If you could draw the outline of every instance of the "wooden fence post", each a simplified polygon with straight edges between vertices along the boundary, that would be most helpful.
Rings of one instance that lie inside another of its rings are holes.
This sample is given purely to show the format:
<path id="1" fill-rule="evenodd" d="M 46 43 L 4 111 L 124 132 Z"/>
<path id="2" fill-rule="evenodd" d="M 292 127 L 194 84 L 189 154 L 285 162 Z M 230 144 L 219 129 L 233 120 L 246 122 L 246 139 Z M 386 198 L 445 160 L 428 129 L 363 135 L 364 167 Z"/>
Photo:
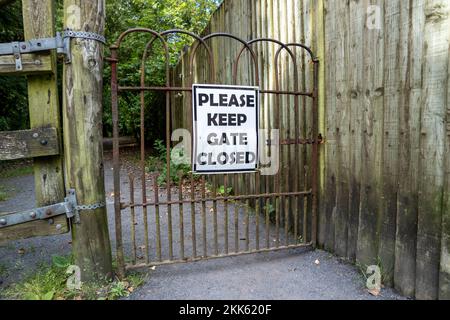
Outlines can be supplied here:
<path id="1" fill-rule="evenodd" d="M 103 47 L 99 41 L 77 38 L 71 40 L 71 53 L 72 63 L 64 65 L 64 82 L 63 120 L 66 178 L 66 187 L 76 189 L 78 205 L 90 205 L 105 202 L 104 170 L 103 165 L 102 132 Z M 80 212 L 81 223 L 72 225 L 73 250 L 75 262 L 81 269 L 82 282 L 112 276 L 111 246 L 109 237 L 106 207 L 93 210 L 84 210 Z M 64 0 L 64 26 L 75 31 L 84 31 L 104 34 L 105 14 L 105 0 L 94 0 L 81 2 L 76 0 Z"/>

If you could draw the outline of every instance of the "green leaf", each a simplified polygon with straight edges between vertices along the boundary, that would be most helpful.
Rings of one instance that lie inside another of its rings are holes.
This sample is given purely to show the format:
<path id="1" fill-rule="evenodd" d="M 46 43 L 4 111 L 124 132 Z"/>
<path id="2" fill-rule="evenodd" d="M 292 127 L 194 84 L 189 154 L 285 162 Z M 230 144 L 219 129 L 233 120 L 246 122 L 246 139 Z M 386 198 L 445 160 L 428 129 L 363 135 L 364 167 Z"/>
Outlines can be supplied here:
<path id="1" fill-rule="evenodd" d="M 52 290 L 48 292 L 43 295 L 41 300 L 53 300 L 53 299 L 55 292 L 56 291 Z"/>
<path id="2" fill-rule="evenodd" d="M 52 258 L 53 265 L 59 268 L 67 268 L 70 264 L 70 262 L 68 258 L 61 256 L 53 255 Z"/>

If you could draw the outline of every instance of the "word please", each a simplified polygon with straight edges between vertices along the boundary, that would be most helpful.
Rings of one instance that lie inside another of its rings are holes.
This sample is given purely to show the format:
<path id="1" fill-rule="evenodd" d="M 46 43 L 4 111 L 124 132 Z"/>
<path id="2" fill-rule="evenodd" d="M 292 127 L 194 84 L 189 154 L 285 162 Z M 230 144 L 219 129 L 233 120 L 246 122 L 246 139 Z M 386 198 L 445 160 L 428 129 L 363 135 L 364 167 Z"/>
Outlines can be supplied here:
<path id="1" fill-rule="evenodd" d="M 220 94 L 216 95 L 214 94 L 207 94 L 201 93 L 198 95 L 199 99 L 199 106 L 208 105 L 214 107 L 255 107 L 255 95 L 240 95 L 239 98 L 234 94 L 229 95 L 227 94 Z"/>

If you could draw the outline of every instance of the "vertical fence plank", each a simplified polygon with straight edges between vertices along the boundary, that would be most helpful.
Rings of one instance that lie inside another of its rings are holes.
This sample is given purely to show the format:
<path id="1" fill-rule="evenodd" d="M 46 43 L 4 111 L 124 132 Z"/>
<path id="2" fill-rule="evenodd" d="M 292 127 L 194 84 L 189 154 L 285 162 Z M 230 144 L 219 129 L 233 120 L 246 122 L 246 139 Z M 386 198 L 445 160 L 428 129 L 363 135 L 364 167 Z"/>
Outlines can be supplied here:
<path id="1" fill-rule="evenodd" d="M 30 121 L 31 128 L 42 127 L 48 126 L 57 128 L 59 137 L 61 137 L 60 127 L 61 129 L 60 112 L 58 94 L 56 68 L 56 53 L 52 53 L 51 56 L 53 74 L 44 75 L 28 76 L 28 94 Z M 34 159 L 34 173 L 36 206 L 43 206 L 52 204 L 63 201 L 65 195 L 63 171 L 62 156 L 53 156 L 51 157 L 43 157 Z M 31 39 L 51 37 L 55 36 L 55 9 L 53 0 L 22 0 L 22 8 L 25 40 Z M 65 233 L 69 231 L 65 216 L 54 218 L 54 227 L 51 231 L 55 234 Z M 39 224 L 48 222 L 35 222 Z M 55 228 L 59 225 L 60 229 Z"/>
<path id="2" fill-rule="evenodd" d="M 426 1 L 425 8 L 426 16 L 424 34 L 423 93 L 423 101 L 421 119 L 421 137 L 420 141 L 421 153 L 421 161 L 419 169 L 421 180 L 419 184 L 419 200 L 416 269 L 416 298 L 421 299 L 436 299 L 438 295 L 439 269 L 441 242 L 440 244 L 442 215 L 442 205 L 444 177 L 443 173 L 444 159 L 444 142 L 445 130 L 444 121 L 446 114 L 446 104 L 447 92 L 446 83 L 448 68 L 448 58 L 449 52 L 448 48 L 449 26 L 447 16 L 449 8 L 447 2 L 440 0 Z"/>
<path id="3" fill-rule="evenodd" d="M 319 60 L 319 95 L 318 99 L 319 107 L 319 131 L 327 138 L 326 134 L 328 125 L 326 101 L 326 71 L 328 64 L 328 60 L 325 49 L 327 39 L 325 33 L 325 7 L 324 0 L 316 1 L 316 10 L 317 20 L 315 37 L 317 37 L 317 48 L 316 53 Z M 326 208 L 326 204 L 328 198 L 326 186 L 326 177 L 327 167 L 326 160 L 327 149 L 326 144 L 321 146 L 319 160 L 320 164 L 319 173 L 319 186 L 320 190 L 319 201 L 318 224 L 318 246 L 323 247 L 325 243 Z"/>
<path id="4" fill-rule="evenodd" d="M 394 280 L 394 287 L 406 296 L 414 296 L 415 286 L 417 218 L 418 201 L 417 197 L 418 187 L 419 151 L 422 77 L 422 66 L 424 14 L 424 0 L 411 0 L 409 8 L 409 25 L 408 48 L 409 56 L 407 61 L 409 77 L 407 76 L 404 90 L 407 96 L 399 110 L 400 120 L 399 155 L 399 183 L 396 226 Z"/>
<path id="5" fill-rule="evenodd" d="M 351 0 L 349 9 L 351 13 L 349 27 L 350 44 L 349 54 L 351 58 L 349 62 L 349 89 L 351 113 L 350 128 L 350 156 L 349 193 L 347 239 L 347 257 L 351 261 L 355 261 L 358 235 L 360 197 L 361 173 L 362 140 L 363 110 L 363 67 L 363 46 L 365 33 L 364 26 L 366 22 L 365 15 L 365 8 L 361 1 Z"/>
<path id="6" fill-rule="evenodd" d="M 380 177 L 381 163 L 382 137 L 383 107 L 383 59 L 384 47 L 383 45 L 384 27 L 382 23 L 380 29 L 365 29 L 366 35 L 364 42 L 364 83 L 363 87 L 364 101 L 364 121 L 362 165 L 362 175 L 358 237 L 357 254 L 357 260 L 364 264 L 372 264 L 376 263 L 378 245 L 379 227 L 379 221 L 381 185 Z M 383 21 L 384 1 L 366 0 L 365 7 L 372 5 L 380 7 L 381 22 Z"/>
<path id="7" fill-rule="evenodd" d="M 450 152 L 450 54 L 448 58 L 447 94 L 447 98 L 446 133 L 446 151 L 445 176 L 444 203 L 442 221 L 441 255 L 440 260 L 439 290 L 439 299 L 444 300 L 450 300 L 450 157 L 448 156 Z"/>
<path id="8" fill-rule="evenodd" d="M 326 117 L 327 121 L 326 132 L 325 160 L 327 165 L 325 176 L 325 194 L 326 194 L 323 219 L 319 222 L 324 228 L 323 232 L 324 234 L 323 240 L 325 249 L 334 250 L 335 219 L 336 203 L 336 176 L 337 170 L 335 161 L 337 149 L 336 144 L 336 127 L 334 118 L 336 110 L 336 103 L 335 70 L 336 58 L 335 51 L 336 41 L 335 36 L 336 15 L 334 14 L 336 2 L 331 0 L 324 0 L 325 12 L 325 51 L 328 67 L 326 70 Z"/>
<path id="9" fill-rule="evenodd" d="M 385 43 L 384 47 L 385 51 L 384 77 L 384 113 L 383 130 L 382 189 L 382 193 L 380 213 L 380 240 L 378 252 L 379 261 L 383 270 L 383 276 L 385 284 L 392 284 L 392 280 L 394 265 L 395 240 L 397 201 L 399 162 L 398 164 L 399 122 L 399 110 L 403 103 L 404 96 L 401 94 L 401 90 L 404 85 L 404 74 L 407 61 L 405 55 L 408 51 L 408 40 L 407 36 L 409 20 L 408 19 L 409 14 L 407 1 L 394 0 L 385 3 Z M 402 10 L 406 6 L 406 12 Z"/>
<path id="10" fill-rule="evenodd" d="M 350 147 L 349 142 L 349 126 L 351 117 L 350 112 L 350 105 L 348 97 L 348 74 L 349 48 L 348 44 L 349 36 L 348 24 L 349 16 L 349 3 L 346 1 L 337 1 L 336 13 L 339 18 L 336 21 L 336 62 L 335 66 L 336 82 L 336 94 L 334 98 L 336 101 L 336 109 L 335 116 L 337 153 L 335 161 L 337 162 L 336 193 L 335 237 L 334 250 L 339 256 L 346 256 L 347 252 L 348 203 L 349 189 L 348 181 L 349 179 L 349 151 Z"/>

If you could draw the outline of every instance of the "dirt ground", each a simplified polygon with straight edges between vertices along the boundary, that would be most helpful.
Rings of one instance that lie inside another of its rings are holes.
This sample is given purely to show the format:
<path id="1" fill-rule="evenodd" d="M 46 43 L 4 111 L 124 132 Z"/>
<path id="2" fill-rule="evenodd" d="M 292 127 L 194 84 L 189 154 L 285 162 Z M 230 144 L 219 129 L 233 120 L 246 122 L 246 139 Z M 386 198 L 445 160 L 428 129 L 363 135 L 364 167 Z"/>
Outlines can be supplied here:
<path id="1" fill-rule="evenodd" d="M 330 299 L 405 299 L 388 288 L 384 288 L 378 297 L 371 296 L 364 287 L 365 281 L 360 271 L 355 267 L 321 250 L 294 249 L 284 251 L 254 254 L 245 256 L 223 258 L 192 263 L 168 265 L 142 269 L 146 276 L 145 284 L 130 295 L 127 299 Z M 57 236 L 33 238 L 14 242 L 0 246 L 0 290 L 32 273 L 41 263 L 50 263 L 52 255 L 63 255 L 70 254 L 71 247 L 70 234 Z M 0 180 L 0 184 L 11 194 L 8 200 L 0 202 L 0 212 L 5 212 L 31 209 L 34 205 L 34 195 L 33 177 L 29 175 Z M 113 194 L 111 155 L 108 151 L 105 155 L 105 179 L 109 226 L 113 248 L 115 239 L 114 227 Z M 145 241 L 142 226 L 142 211 L 136 210 L 136 223 L 137 261 L 144 259 L 146 248 L 151 260 L 156 258 L 155 241 L 155 232 L 150 232 L 149 249 L 142 245 Z M 128 174 L 132 172 L 137 173 L 133 154 L 128 156 L 122 164 L 121 177 L 123 200 L 129 200 L 129 183 Z M 132 259 L 132 243 L 130 233 L 132 223 L 129 213 L 125 209 L 122 220 L 124 233 L 125 255 Z M 191 229 L 190 220 L 190 209 L 183 212 L 185 219 L 185 255 L 192 253 L 192 239 L 189 234 Z M 160 209 L 160 215 L 162 238 L 163 256 L 167 258 L 167 210 Z M 174 257 L 178 257 L 180 240 L 178 220 L 173 219 Z M 240 225 L 239 236 L 240 241 L 239 246 L 245 246 L 244 229 L 245 210 L 238 208 Z M 155 221 L 155 212 L 148 209 L 149 226 L 154 227 Z M 196 207 L 196 228 L 201 232 L 200 216 Z M 208 233 L 208 253 L 213 250 L 210 231 Z M 196 251 L 203 251 L 200 233 Z M 254 240 L 255 234 L 254 228 L 250 228 L 250 237 Z M 230 247 L 234 247 L 233 236 L 229 235 Z M 176 218 L 179 214 L 175 207 L 172 213 Z M 174 188 L 172 198 L 177 197 L 178 193 Z M 234 206 L 229 206 L 230 212 L 234 212 Z M 140 197 L 140 192 L 136 190 L 136 197 Z M 140 186 L 136 183 L 136 189 L 140 191 Z M 253 222 L 253 216 L 249 221 L 250 226 Z M 150 189 L 149 198 L 154 195 Z M 219 213 L 224 211 L 219 205 Z M 151 177 L 147 184 L 152 185 Z M 218 243 L 222 249 L 224 243 Z M 219 238 L 223 238 L 223 234 L 219 234 Z"/>

